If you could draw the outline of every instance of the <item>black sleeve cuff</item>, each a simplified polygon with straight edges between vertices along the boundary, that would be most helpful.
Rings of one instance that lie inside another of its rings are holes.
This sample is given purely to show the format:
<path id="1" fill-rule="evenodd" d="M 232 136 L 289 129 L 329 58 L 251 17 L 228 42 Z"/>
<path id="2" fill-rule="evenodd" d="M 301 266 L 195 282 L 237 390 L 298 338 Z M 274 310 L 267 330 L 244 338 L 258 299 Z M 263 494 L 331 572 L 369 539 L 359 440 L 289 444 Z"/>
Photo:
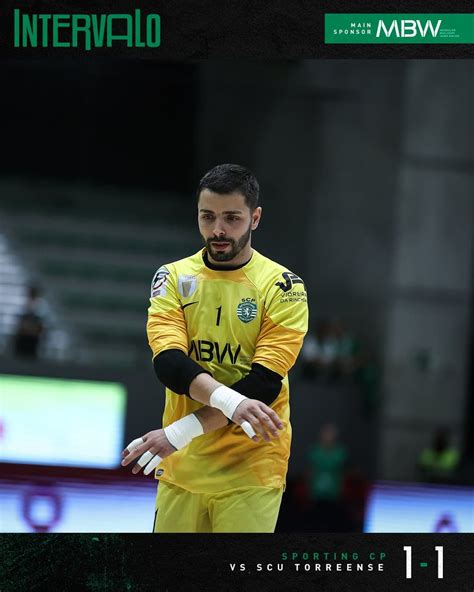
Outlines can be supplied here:
<path id="1" fill-rule="evenodd" d="M 282 377 L 278 374 L 262 365 L 253 363 L 250 373 L 229 387 L 234 389 L 241 394 L 247 397 L 259 400 L 269 405 L 275 401 L 281 390 L 281 383 Z"/>
<path id="2" fill-rule="evenodd" d="M 153 363 L 156 375 L 162 384 L 177 394 L 183 394 L 189 396 L 189 387 L 192 381 L 198 374 L 203 373 L 212 374 L 202 368 L 199 364 L 187 356 L 183 351 L 176 349 L 170 349 L 162 352 L 154 358 Z"/>

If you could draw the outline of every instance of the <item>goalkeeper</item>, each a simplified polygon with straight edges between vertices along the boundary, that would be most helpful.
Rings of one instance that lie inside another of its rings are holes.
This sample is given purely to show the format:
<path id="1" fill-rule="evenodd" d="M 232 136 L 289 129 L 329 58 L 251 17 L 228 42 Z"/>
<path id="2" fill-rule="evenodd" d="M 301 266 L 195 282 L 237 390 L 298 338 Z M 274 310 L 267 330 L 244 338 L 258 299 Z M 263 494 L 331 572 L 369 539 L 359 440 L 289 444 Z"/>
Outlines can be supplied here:
<path id="1" fill-rule="evenodd" d="M 291 439 L 288 374 L 298 355 L 307 329 L 308 312 L 306 292 L 302 280 L 282 266 L 265 257 L 251 247 L 251 235 L 260 222 L 262 210 L 258 205 L 259 185 L 252 173 L 239 165 L 225 164 L 211 169 L 201 180 L 197 191 L 199 231 L 206 246 L 194 255 L 159 268 L 152 281 L 147 331 L 157 377 L 166 387 L 166 400 L 163 418 L 164 429 L 154 430 L 131 442 L 123 453 L 123 466 L 136 462 L 133 473 L 154 471 L 158 480 L 154 532 L 273 532 L 277 521 L 287 470 Z"/>

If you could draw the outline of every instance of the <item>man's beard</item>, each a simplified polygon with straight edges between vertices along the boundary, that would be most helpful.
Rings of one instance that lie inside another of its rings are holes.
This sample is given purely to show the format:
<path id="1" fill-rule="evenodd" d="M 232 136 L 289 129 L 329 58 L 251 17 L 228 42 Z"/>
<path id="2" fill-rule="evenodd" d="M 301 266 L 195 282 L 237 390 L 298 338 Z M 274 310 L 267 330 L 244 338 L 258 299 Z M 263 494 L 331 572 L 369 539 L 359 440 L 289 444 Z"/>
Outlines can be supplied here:
<path id="1" fill-rule="evenodd" d="M 211 256 L 213 260 L 223 262 L 230 261 L 236 257 L 248 243 L 251 235 L 251 223 L 248 229 L 238 240 L 222 237 L 218 239 L 214 237 L 206 240 L 203 236 L 208 254 Z M 215 251 L 211 243 L 214 242 L 225 242 L 229 243 L 230 249 L 229 251 Z"/>

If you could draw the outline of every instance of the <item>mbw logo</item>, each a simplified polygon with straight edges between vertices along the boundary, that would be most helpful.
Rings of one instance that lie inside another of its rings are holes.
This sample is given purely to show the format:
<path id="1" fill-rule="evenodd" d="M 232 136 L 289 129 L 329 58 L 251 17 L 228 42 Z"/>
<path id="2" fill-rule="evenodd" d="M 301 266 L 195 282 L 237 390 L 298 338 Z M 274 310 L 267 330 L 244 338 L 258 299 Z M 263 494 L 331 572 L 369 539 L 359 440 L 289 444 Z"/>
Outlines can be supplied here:
<path id="1" fill-rule="evenodd" d="M 216 358 L 219 364 L 223 363 L 227 355 L 232 364 L 236 364 L 241 349 L 241 345 L 233 346 L 229 343 L 226 343 L 223 348 L 218 342 L 212 342 L 205 340 L 197 340 L 199 341 L 192 340 L 188 353 L 189 358 L 194 354 L 196 361 L 211 362 Z"/>
<path id="2" fill-rule="evenodd" d="M 383 20 L 379 20 L 376 33 L 376 37 L 381 37 L 382 33 L 387 37 L 391 37 L 392 33 L 395 37 L 410 38 L 419 35 L 424 39 L 429 33 L 434 38 L 436 38 L 443 20 L 438 20 L 434 26 L 432 20 L 427 20 L 424 24 L 424 26 L 420 20 L 413 20 L 409 19 L 397 20 L 394 19 L 388 27 Z"/>
<path id="3" fill-rule="evenodd" d="M 325 15 L 325 43 L 330 44 L 336 43 L 353 44 L 423 44 L 474 43 L 474 14 L 458 13 L 329 13 Z"/>

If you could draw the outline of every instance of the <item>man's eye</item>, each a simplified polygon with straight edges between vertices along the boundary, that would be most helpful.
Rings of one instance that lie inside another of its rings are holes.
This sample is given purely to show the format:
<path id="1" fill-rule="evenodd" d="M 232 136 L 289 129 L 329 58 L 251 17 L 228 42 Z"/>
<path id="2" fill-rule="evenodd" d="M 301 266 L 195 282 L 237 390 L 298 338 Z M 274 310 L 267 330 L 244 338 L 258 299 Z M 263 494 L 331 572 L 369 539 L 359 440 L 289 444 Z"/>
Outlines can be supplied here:
<path id="1" fill-rule="evenodd" d="M 208 214 L 205 214 L 201 216 L 202 219 L 207 220 L 211 220 L 212 218 L 212 216 Z"/>
<path id="2" fill-rule="evenodd" d="M 229 216 L 227 219 L 230 221 L 234 221 L 239 220 L 239 217 L 237 216 Z"/>

